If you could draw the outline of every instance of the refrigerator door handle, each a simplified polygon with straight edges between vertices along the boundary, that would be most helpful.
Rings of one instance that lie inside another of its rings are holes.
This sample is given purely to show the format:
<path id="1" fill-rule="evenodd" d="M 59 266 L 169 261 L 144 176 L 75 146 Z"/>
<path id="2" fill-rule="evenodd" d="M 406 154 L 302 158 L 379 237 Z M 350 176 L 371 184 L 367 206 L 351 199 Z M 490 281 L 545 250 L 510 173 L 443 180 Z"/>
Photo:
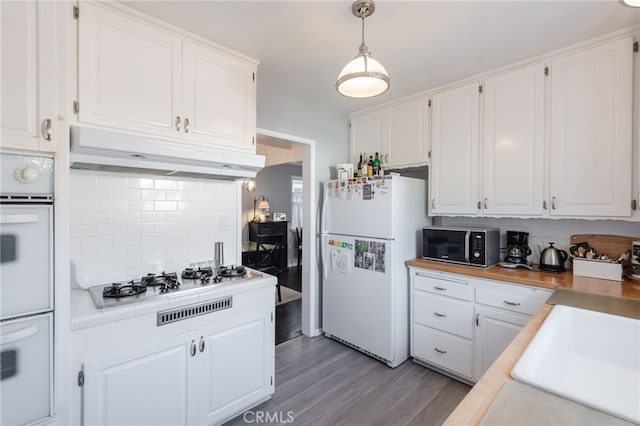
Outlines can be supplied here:
<path id="1" fill-rule="evenodd" d="M 320 219 L 321 221 L 321 234 L 325 234 L 326 213 L 327 205 L 327 201 L 328 191 L 326 187 L 326 183 L 325 182 L 325 187 L 323 190 L 323 197 L 321 211 Z"/>

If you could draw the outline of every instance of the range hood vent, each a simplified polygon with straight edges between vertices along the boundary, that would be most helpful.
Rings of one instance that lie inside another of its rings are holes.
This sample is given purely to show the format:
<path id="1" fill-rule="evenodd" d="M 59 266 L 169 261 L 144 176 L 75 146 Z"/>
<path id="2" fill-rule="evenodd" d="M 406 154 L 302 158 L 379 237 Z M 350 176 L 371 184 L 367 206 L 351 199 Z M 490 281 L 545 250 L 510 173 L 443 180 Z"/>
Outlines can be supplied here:
<path id="1" fill-rule="evenodd" d="M 211 148 L 186 145 L 181 146 L 178 142 L 169 142 L 144 136 L 137 136 L 90 128 L 71 126 L 70 167 L 76 169 L 148 174 L 164 176 L 187 177 L 226 180 L 234 180 L 255 177 L 258 171 L 264 167 L 265 159 L 263 155 L 250 154 Z"/>

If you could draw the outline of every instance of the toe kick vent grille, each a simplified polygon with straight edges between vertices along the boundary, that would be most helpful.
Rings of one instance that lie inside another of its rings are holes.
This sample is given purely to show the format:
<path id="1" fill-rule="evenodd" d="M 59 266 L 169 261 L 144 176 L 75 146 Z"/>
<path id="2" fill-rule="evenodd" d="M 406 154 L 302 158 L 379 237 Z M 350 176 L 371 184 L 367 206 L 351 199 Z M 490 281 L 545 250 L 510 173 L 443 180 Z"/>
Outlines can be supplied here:
<path id="1" fill-rule="evenodd" d="M 157 326 L 160 326 L 195 317 L 208 314 L 214 312 L 232 308 L 232 296 L 222 298 L 213 300 L 166 310 L 157 313 Z"/>

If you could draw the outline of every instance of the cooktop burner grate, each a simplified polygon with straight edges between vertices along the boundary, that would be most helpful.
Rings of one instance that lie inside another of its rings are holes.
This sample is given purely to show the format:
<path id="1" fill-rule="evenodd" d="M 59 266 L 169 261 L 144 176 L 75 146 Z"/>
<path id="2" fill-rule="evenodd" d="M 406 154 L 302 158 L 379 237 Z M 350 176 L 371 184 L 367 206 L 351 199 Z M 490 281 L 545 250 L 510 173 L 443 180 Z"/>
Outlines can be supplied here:
<path id="1" fill-rule="evenodd" d="M 246 270 L 244 266 L 239 265 L 237 266 L 233 266 L 233 265 L 229 267 L 222 267 L 220 270 L 219 275 L 226 278 L 231 277 L 238 277 L 243 276 L 246 274 Z"/>
<path id="2" fill-rule="evenodd" d="M 112 285 L 103 288 L 103 297 L 110 298 L 117 298 L 133 296 L 139 294 L 146 292 L 146 286 L 138 283 L 134 283 L 134 281 L 130 281 L 127 285 L 122 285 L 117 283 L 113 283 Z"/>

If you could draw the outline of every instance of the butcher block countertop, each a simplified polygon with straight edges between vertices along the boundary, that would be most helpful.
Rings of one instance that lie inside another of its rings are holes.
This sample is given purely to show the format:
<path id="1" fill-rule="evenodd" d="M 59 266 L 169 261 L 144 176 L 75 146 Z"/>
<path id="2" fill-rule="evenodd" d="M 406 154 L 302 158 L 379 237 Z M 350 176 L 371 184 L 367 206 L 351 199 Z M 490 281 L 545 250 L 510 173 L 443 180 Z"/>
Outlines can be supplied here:
<path id="1" fill-rule="evenodd" d="M 562 289 L 559 295 L 564 300 L 571 297 L 571 291 L 575 291 L 576 306 L 591 302 L 587 296 L 599 295 L 608 296 L 605 300 L 612 313 L 616 313 L 616 298 L 619 298 L 620 314 L 624 314 L 631 306 L 635 311 L 636 301 L 640 302 L 640 282 L 629 280 L 619 282 L 576 276 L 570 271 L 562 273 L 552 273 L 533 271 L 522 269 L 510 269 L 497 266 L 485 269 L 481 268 L 415 259 L 406 262 L 407 266 L 434 270 L 517 284 L 527 285 L 552 289 Z M 552 305 L 544 303 L 522 330 L 475 385 L 444 423 L 446 425 L 475 425 L 479 424 L 507 381 L 511 379 L 510 372 L 552 309 Z"/>

